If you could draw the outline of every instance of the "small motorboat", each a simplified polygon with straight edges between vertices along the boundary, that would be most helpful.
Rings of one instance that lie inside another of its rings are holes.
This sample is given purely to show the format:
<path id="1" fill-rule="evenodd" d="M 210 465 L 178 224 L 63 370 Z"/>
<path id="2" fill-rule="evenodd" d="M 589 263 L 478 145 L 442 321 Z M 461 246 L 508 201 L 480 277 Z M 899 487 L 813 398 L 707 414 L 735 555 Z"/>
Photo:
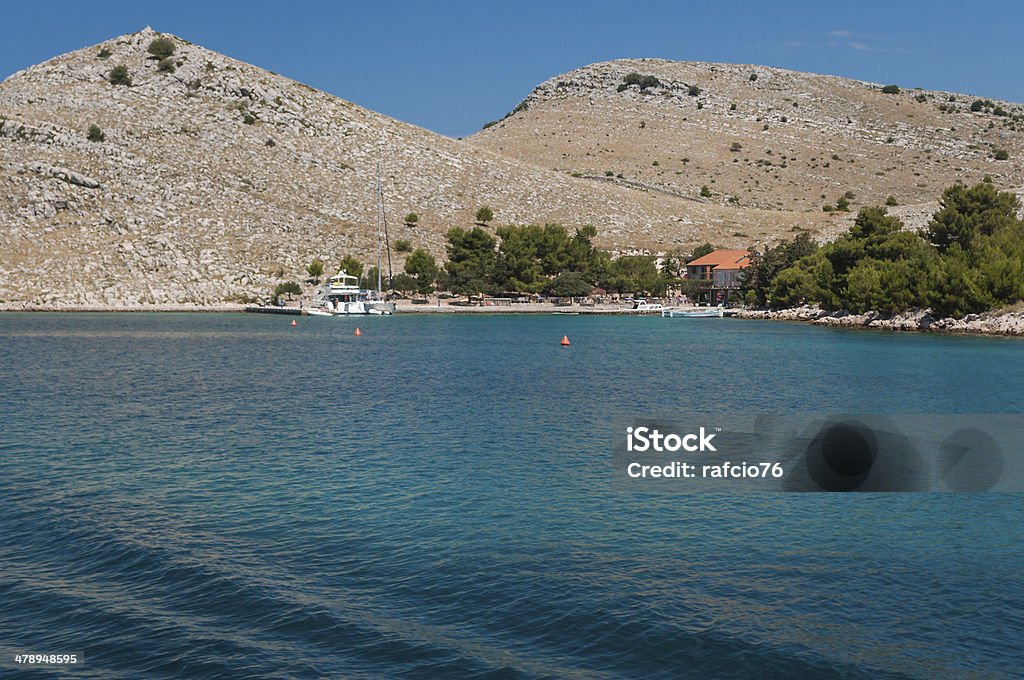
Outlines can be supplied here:
<path id="1" fill-rule="evenodd" d="M 716 308 L 679 310 L 675 309 L 663 309 L 661 314 L 663 318 L 720 318 L 724 317 L 724 309 L 721 307 L 714 307 Z"/>
<path id="2" fill-rule="evenodd" d="M 325 316 L 330 317 L 335 315 L 332 312 L 327 310 L 327 309 L 315 307 L 311 307 L 304 310 L 307 315 L 312 316 Z"/>

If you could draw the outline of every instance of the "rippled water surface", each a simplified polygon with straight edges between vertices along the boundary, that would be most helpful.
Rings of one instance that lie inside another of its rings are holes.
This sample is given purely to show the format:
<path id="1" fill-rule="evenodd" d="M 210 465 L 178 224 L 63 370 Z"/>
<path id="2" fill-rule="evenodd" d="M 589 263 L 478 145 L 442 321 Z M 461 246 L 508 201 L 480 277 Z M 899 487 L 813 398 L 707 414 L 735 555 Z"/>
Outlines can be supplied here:
<path id="1" fill-rule="evenodd" d="M 0 649 L 83 652 L 87 663 L 73 677 L 746 678 L 1010 678 L 1024 668 L 1024 496 L 1012 494 L 730 495 L 635 493 L 612 484 L 611 446 L 623 418 L 723 409 L 743 412 L 1024 413 L 1024 341 L 847 332 L 768 322 L 531 316 L 323 319 L 250 315 L 118 314 L 0 316 Z"/>

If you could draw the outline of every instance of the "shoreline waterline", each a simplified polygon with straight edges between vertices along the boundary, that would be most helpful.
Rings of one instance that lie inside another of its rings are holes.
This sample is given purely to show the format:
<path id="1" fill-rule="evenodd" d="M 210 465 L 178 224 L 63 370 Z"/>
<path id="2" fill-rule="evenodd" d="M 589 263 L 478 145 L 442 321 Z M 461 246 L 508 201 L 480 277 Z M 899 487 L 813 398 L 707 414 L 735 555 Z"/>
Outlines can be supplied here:
<path id="1" fill-rule="evenodd" d="M 776 310 L 740 308 L 732 311 L 732 319 L 779 321 L 837 328 L 956 335 L 1024 337 L 1024 312 L 992 310 L 984 313 L 967 315 L 962 319 L 943 318 L 935 319 L 925 310 L 889 315 L 873 312 L 853 314 L 844 311 L 832 312 L 813 307 L 802 307 Z M 660 311 L 638 310 L 614 304 L 556 306 L 549 303 L 519 303 L 508 305 L 475 306 L 443 304 L 412 304 L 407 301 L 398 301 L 397 314 L 438 315 L 481 315 L 512 316 L 547 315 L 583 316 L 660 316 Z M 244 313 L 250 305 L 230 303 L 217 305 L 61 306 L 48 305 L 0 306 L 0 313 L 131 313 Z M 305 315 L 299 308 L 288 307 L 291 315 Z"/>

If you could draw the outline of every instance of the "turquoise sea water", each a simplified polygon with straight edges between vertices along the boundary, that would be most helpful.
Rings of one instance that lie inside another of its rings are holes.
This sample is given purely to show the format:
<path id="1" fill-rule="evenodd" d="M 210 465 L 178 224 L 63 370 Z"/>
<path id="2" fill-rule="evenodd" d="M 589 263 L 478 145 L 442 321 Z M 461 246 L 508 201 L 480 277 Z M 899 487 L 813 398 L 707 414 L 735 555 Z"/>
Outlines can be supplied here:
<path id="1" fill-rule="evenodd" d="M 0 650 L 85 653 L 86 664 L 67 677 L 766 678 L 1010 678 L 1024 668 L 1024 496 L 1017 494 L 652 494 L 631 492 L 612 483 L 611 448 L 624 418 L 697 412 L 1024 413 L 1024 341 L 829 330 L 774 322 L 537 316 L 402 316 L 353 320 L 264 316 L 196 314 L 4 314 L 0 327 Z"/>

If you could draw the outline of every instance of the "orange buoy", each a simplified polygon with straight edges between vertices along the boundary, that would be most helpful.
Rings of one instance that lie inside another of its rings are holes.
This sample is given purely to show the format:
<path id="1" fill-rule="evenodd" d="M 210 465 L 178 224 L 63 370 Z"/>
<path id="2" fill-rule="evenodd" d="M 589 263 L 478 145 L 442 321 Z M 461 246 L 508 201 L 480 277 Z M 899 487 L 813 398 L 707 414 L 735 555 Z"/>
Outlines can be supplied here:
<path id="1" fill-rule="evenodd" d="M 296 327 L 297 325 L 297 324 L 296 320 L 292 320 L 290 325 L 293 327 Z"/>
<path id="2" fill-rule="evenodd" d="M 357 327 L 354 332 L 354 335 L 357 336 L 361 336 L 362 334 L 361 330 Z"/>
<path id="3" fill-rule="evenodd" d="M 567 336 L 568 335 L 564 335 L 560 342 L 561 346 L 570 346 L 570 341 Z"/>

